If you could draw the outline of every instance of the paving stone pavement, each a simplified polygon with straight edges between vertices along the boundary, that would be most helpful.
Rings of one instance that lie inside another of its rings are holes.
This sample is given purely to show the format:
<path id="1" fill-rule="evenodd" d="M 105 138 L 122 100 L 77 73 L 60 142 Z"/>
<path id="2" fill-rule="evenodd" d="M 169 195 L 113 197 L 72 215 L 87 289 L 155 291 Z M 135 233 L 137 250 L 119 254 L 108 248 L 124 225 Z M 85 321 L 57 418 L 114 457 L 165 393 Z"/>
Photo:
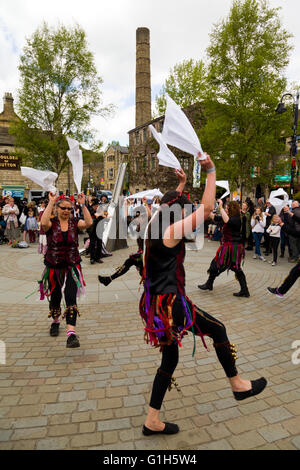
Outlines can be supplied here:
<path id="1" fill-rule="evenodd" d="M 160 362 L 160 353 L 143 342 L 143 326 L 138 313 L 139 279 L 134 269 L 105 288 L 98 283 L 97 274 L 111 274 L 136 247 L 131 241 L 129 248 L 115 252 L 100 265 L 91 265 L 85 257 L 82 264 L 87 287 L 87 297 L 79 303 L 81 315 L 77 327 L 81 348 L 72 350 L 66 348 L 66 338 L 64 325 L 58 338 L 49 337 L 48 302 L 40 302 L 36 293 L 27 297 L 34 289 L 42 271 L 42 260 L 35 245 L 24 251 L 1 245 L 0 293 L 0 344 L 6 348 L 6 364 L 0 364 L 0 449 L 107 449 L 185 450 L 224 449 L 300 449 L 300 364 L 292 364 L 292 354 L 298 354 L 292 345 L 296 340 L 300 349 L 299 281 L 282 300 L 266 292 L 267 286 L 277 286 L 293 266 L 284 259 L 275 267 L 252 258 L 252 253 L 248 251 L 244 267 L 251 295 L 248 299 L 238 299 L 231 295 L 239 289 L 232 273 L 224 273 L 216 280 L 213 292 L 198 291 L 197 284 L 206 281 L 206 270 L 219 244 L 205 242 L 204 249 L 198 252 L 188 250 L 186 258 L 187 293 L 194 302 L 226 324 L 229 339 L 238 346 L 237 366 L 243 378 L 254 379 L 264 375 L 268 380 L 268 386 L 262 394 L 242 402 L 234 400 L 221 366 L 217 361 L 212 344 L 208 341 L 209 353 L 203 347 L 199 337 L 195 354 L 192 358 L 193 340 L 191 335 L 184 338 L 179 364 L 175 374 L 182 391 L 167 392 L 162 411 L 162 418 L 179 424 L 181 431 L 176 435 L 145 438 L 140 431 L 147 409 L 153 377 Z"/>

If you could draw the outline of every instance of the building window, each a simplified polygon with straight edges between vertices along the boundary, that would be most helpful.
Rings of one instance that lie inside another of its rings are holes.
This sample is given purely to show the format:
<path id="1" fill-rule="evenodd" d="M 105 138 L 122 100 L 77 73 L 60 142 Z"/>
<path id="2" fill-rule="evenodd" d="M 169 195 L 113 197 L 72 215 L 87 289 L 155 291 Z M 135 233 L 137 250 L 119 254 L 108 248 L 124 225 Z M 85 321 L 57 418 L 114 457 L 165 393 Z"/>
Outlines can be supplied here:
<path id="1" fill-rule="evenodd" d="M 136 144 L 139 144 L 139 131 L 136 131 Z"/>
<path id="2" fill-rule="evenodd" d="M 138 173 L 140 169 L 139 160 L 139 159 L 137 156 L 135 160 L 136 160 L 136 172 Z"/>
<path id="3" fill-rule="evenodd" d="M 147 140 L 147 128 L 144 128 L 143 131 L 143 142 L 146 142 Z"/>
<path id="4" fill-rule="evenodd" d="M 143 158 L 143 170 L 146 171 L 147 171 L 148 166 L 147 163 L 147 158 L 146 154 Z"/>
<path id="5" fill-rule="evenodd" d="M 110 168 L 108 171 L 108 177 L 109 179 L 113 179 L 113 175 L 114 171 L 113 168 Z"/>

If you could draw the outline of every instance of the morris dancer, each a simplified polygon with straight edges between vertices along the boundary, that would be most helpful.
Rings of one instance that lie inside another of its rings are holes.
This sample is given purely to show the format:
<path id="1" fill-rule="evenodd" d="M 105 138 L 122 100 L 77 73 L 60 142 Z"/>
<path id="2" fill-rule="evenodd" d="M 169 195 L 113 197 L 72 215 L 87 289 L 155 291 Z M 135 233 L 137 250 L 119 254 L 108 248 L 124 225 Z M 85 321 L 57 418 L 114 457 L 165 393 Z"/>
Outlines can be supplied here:
<path id="1" fill-rule="evenodd" d="M 115 273 L 110 276 L 103 276 L 99 275 L 98 278 L 99 282 L 104 285 L 107 286 L 115 279 L 127 273 L 132 266 L 135 266 L 140 275 L 141 276 L 142 276 L 143 264 L 143 252 L 144 251 L 140 250 L 135 253 L 130 255 L 123 264 L 123 265 L 118 268 Z"/>
<path id="2" fill-rule="evenodd" d="M 142 432 L 147 436 L 159 433 L 172 434 L 179 432 L 179 427 L 173 423 L 163 422 L 159 419 L 159 415 L 164 396 L 173 379 L 172 375 L 178 363 L 178 346 L 181 346 L 182 337 L 189 331 L 201 337 L 204 344 L 203 335 L 210 336 L 213 340 L 217 356 L 229 380 L 235 399 L 240 400 L 259 394 L 266 386 L 266 379 L 262 378 L 253 381 L 240 379 L 235 364 L 236 357 L 234 345 L 229 342 L 225 327 L 221 322 L 199 308 L 188 299 L 185 293 L 185 275 L 183 263 L 185 254 L 184 236 L 190 234 L 203 220 L 202 213 L 204 205 L 204 219 L 207 218 L 214 205 L 216 175 L 214 166 L 208 155 L 205 160 L 200 161 L 203 170 L 207 171 L 207 182 L 202 201 L 202 206 L 184 219 L 184 205 L 189 203 L 188 199 L 180 192 L 170 191 L 165 194 L 161 201 L 161 206 L 154 216 L 148 227 L 148 236 L 145 240 L 145 259 L 143 275 L 144 281 L 144 292 L 140 301 L 140 313 L 145 325 L 147 340 L 155 347 L 161 347 L 162 353 L 162 361 L 154 380 L 149 409 Z M 179 220 L 174 223 L 169 221 L 163 230 L 162 225 L 165 221 L 166 212 L 170 218 L 177 204 L 179 211 Z"/>
<path id="3" fill-rule="evenodd" d="M 50 330 L 50 336 L 58 336 L 59 332 L 59 318 L 61 314 L 61 309 L 60 305 L 63 293 L 64 295 L 66 304 L 66 308 L 63 315 L 66 319 L 67 329 L 67 342 L 66 347 L 71 348 L 79 347 L 80 344 L 75 331 L 76 320 L 79 315 L 76 300 L 84 290 L 85 283 L 83 278 L 80 264 L 81 260 L 78 249 L 78 230 L 84 230 L 92 225 L 92 219 L 88 210 L 85 205 L 85 198 L 84 194 L 78 195 L 78 202 L 82 205 L 84 220 L 79 220 L 70 217 L 73 209 L 71 200 L 65 196 L 57 197 L 49 192 L 49 202 L 44 212 L 41 220 L 41 224 L 47 236 L 47 251 L 44 258 L 45 269 L 40 282 L 40 296 L 41 300 L 50 297 L 50 309 L 48 317 L 52 317 L 53 321 Z M 57 216 L 50 220 L 54 205 L 57 211 Z"/>
<path id="4" fill-rule="evenodd" d="M 217 251 L 215 258 L 213 259 L 207 272 L 209 273 L 209 277 L 205 284 L 197 286 L 203 290 L 213 290 L 213 284 L 216 277 L 226 270 L 230 270 L 234 271 L 241 288 L 240 292 L 232 294 L 237 297 L 249 297 L 250 295 L 248 289 L 245 275 L 241 268 L 241 263 L 245 256 L 245 250 L 242 237 L 241 228 L 240 208 L 238 203 L 234 201 L 229 202 L 224 210 L 222 199 L 218 200 L 220 213 L 224 223 L 222 230 L 222 234 L 221 245 Z"/>

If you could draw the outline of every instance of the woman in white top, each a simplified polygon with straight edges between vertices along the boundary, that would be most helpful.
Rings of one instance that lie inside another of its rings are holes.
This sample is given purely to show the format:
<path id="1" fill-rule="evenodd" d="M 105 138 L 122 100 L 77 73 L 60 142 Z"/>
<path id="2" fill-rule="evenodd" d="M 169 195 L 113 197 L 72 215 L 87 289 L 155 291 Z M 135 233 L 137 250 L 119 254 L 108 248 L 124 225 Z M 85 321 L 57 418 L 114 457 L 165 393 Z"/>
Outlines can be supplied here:
<path id="1" fill-rule="evenodd" d="M 253 237 L 255 242 L 255 253 L 253 257 L 254 259 L 258 258 L 263 261 L 267 261 L 266 260 L 261 254 L 260 247 L 261 240 L 264 233 L 264 229 L 266 224 L 266 217 L 262 212 L 262 210 L 258 207 L 256 207 L 255 211 L 251 219 L 251 224 Z"/>
<path id="2" fill-rule="evenodd" d="M 272 266 L 276 266 L 277 264 L 277 258 L 278 248 L 280 241 L 281 226 L 279 224 L 281 223 L 281 219 L 278 215 L 274 214 L 272 218 L 270 226 L 266 230 L 270 236 L 270 245 L 272 250 L 273 256 Z"/>
<path id="3" fill-rule="evenodd" d="M 18 225 L 19 227 L 17 216 L 19 215 L 19 211 L 18 207 L 14 203 L 14 199 L 10 197 L 9 202 L 9 203 L 4 206 L 2 212 L 4 219 L 6 222 L 6 230 L 5 234 L 8 239 L 9 239 L 9 243 L 8 244 L 10 245 L 16 241 L 19 237 L 19 232 Z"/>

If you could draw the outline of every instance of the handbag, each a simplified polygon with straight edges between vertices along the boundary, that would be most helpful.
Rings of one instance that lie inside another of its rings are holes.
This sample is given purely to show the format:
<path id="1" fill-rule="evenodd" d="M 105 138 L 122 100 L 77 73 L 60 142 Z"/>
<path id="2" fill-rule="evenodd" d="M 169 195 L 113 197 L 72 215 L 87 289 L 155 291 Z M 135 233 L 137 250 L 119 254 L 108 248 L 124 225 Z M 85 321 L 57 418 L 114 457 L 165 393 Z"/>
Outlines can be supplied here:
<path id="1" fill-rule="evenodd" d="M 25 225 L 26 219 L 27 218 L 25 214 L 24 213 L 23 211 L 19 219 L 19 223 L 20 221 L 21 225 Z"/>

